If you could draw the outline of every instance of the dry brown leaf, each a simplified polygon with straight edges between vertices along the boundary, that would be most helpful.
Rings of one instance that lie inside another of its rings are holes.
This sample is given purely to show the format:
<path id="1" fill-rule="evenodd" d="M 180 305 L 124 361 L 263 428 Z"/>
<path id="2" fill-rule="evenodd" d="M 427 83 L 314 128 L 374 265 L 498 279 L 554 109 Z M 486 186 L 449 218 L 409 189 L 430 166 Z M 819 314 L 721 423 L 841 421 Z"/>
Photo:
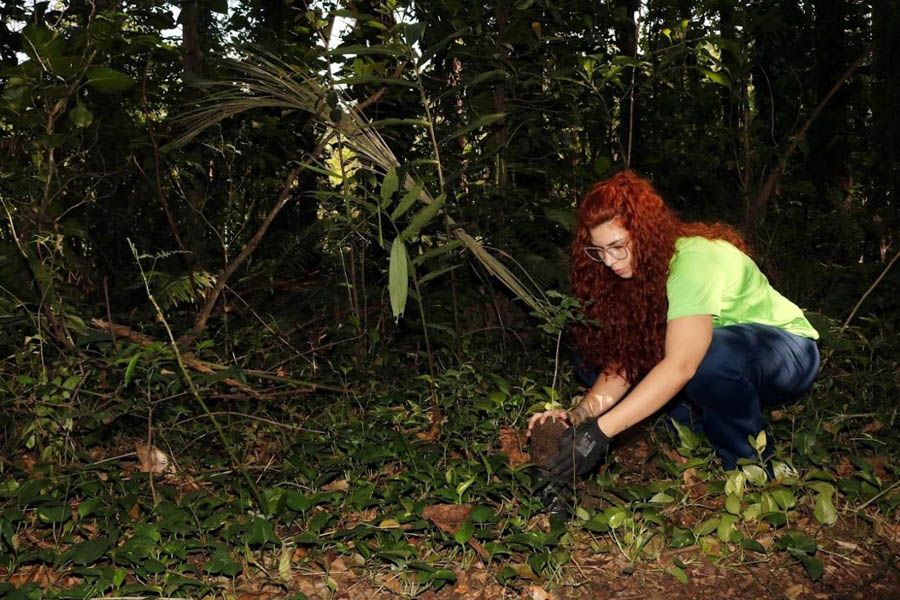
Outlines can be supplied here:
<path id="1" fill-rule="evenodd" d="M 883 423 L 877 420 L 873 420 L 861 429 L 863 433 L 872 433 L 880 431 L 883 427 Z"/>
<path id="2" fill-rule="evenodd" d="M 499 432 L 501 449 L 508 458 L 511 467 L 516 467 L 531 462 L 530 456 L 526 453 L 522 451 L 522 442 L 518 432 L 514 429 L 506 427 L 502 427 Z"/>
<path id="3" fill-rule="evenodd" d="M 443 531 L 452 535 L 456 533 L 463 522 L 469 519 L 472 508 L 472 504 L 464 504 L 456 505 L 442 504 L 427 506 L 423 511 L 423 518 L 430 521 Z"/>
<path id="4" fill-rule="evenodd" d="M 667 449 L 663 452 L 674 462 L 680 465 L 685 463 L 689 460 L 678 453 L 678 452 L 672 449 Z"/>
<path id="5" fill-rule="evenodd" d="M 888 477 L 888 473 L 885 467 L 891 460 L 891 456 L 881 455 L 874 455 L 865 459 L 872 465 L 874 474 L 878 477 L 883 479 Z"/>
<path id="6" fill-rule="evenodd" d="M 835 473 L 841 478 L 848 478 L 852 476 L 854 472 L 854 468 L 850 461 L 849 456 L 844 456 L 839 464 L 835 468 Z"/>
<path id="7" fill-rule="evenodd" d="M 175 468 L 167 454 L 155 446 L 138 441 L 135 441 L 136 452 L 139 462 L 139 470 L 146 473 L 161 474 L 166 473 L 171 474 L 175 474 Z"/>
<path id="8" fill-rule="evenodd" d="M 536 585 L 532 585 L 527 591 L 528 596 L 526 597 L 532 600 L 550 600 L 551 596 L 543 587 Z"/>
<path id="9" fill-rule="evenodd" d="M 784 592 L 785 596 L 790 600 L 796 600 L 802 596 L 806 590 L 805 586 L 802 584 L 794 584 L 787 588 Z"/>
<path id="10" fill-rule="evenodd" d="M 348 491 L 349 487 L 349 482 L 345 479 L 333 481 L 325 485 L 320 489 L 325 492 L 344 492 Z"/>

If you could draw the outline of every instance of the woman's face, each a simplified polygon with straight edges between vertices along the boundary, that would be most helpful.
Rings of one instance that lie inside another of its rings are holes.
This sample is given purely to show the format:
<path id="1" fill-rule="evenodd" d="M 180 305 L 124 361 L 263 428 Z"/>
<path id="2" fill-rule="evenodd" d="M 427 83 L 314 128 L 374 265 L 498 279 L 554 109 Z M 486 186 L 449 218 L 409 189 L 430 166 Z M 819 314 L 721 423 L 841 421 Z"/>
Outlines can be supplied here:
<path id="1" fill-rule="evenodd" d="M 588 249 L 593 259 L 604 264 L 618 276 L 624 279 L 629 279 L 633 277 L 631 242 L 630 234 L 614 219 L 603 223 L 589 230 L 592 245 L 594 249 Z"/>

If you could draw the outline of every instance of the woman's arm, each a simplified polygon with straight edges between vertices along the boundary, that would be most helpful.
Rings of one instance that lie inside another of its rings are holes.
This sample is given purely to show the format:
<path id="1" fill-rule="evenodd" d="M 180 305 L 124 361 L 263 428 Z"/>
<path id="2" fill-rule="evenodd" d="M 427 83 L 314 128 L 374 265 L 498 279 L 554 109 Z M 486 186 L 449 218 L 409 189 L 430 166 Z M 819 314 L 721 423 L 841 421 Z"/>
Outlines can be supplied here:
<path id="1" fill-rule="evenodd" d="M 534 414 L 529 420 L 527 435 L 530 435 L 533 428 L 549 419 L 564 421 L 568 426 L 574 426 L 592 417 L 597 417 L 604 413 L 623 397 L 631 386 L 622 375 L 610 372 L 603 372 L 597 379 L 589 391 L 575 408 L 571 410 L 552 410 Z"/>
<path id="2" fill-rule="evenodd" d="M 712 339 L 712 315 L 694 315 L 677 318 L 667 324 L 665 343 L 665 355 L 662 361 L 656 365 L 622 402 L 606 412 L 598 419 L 598 425 L 605 435 L 612 437 L 656 412 L 678 393 L 693 376 L 707 352 Z"/>
<path id="3" fill-rule="evenodd" d="M 615 405 L 624 396 L 631 386 L 622 374 L 615 372 L 604 371 L 598 378 L 579 404 L 570 412 L 570 421 L 575 425 L 592 417 L 599 417 Z"/>

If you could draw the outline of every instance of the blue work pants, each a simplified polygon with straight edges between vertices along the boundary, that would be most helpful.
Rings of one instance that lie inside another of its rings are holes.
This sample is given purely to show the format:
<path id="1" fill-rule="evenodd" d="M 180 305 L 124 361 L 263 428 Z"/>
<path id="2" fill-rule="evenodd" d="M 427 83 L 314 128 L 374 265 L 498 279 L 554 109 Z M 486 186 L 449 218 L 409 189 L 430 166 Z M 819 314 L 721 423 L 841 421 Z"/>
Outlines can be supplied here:
<path id="1" fill-rule="evenodd" d="M 738 458 L 756 458 L 756 452 L 747 439 L 751 435 L 755 437 L 766 427 L 762 407 L 786 403 L 796 399 L 810 388 L 818 372 L 820 360 L 816 342 L 775 327 L 758 324 L 741 324 L 715 328 L 710 346 L 696 373 L 684 388 L 684 394 L 690 402 L 690 407 L 677 399 L 668 413 L 679 422 L 690 425 L 692 414 L 696 415 L 694 426 L 705 433 L 722 462 L 725 470 L 736 469 Z M 576 356 L 575 365 L 577 375 L 590 386 L 597 379 L 596 370 Z M 765 455 L 771 454 L 772 442 L 770 436 Z"/>

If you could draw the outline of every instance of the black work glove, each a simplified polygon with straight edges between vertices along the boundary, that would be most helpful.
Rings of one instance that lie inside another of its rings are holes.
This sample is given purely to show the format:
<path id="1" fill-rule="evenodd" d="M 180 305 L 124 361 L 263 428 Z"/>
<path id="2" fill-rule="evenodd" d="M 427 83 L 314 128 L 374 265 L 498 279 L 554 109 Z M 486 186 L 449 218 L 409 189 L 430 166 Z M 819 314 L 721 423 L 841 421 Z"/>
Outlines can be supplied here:
<path id="1" fill-rule="evenodd" d="M 597 419 L 591 418 L 575 427 L 573 431 L 564 432 L 560 451 L 552 458 L 546 468 L 554 476 L 562 476 L 571 477 L 573 473 L 580 476 L 589 472 L 597 466 L 605 456 L 611 440 L 602 431 L 599 427 Z"/>

